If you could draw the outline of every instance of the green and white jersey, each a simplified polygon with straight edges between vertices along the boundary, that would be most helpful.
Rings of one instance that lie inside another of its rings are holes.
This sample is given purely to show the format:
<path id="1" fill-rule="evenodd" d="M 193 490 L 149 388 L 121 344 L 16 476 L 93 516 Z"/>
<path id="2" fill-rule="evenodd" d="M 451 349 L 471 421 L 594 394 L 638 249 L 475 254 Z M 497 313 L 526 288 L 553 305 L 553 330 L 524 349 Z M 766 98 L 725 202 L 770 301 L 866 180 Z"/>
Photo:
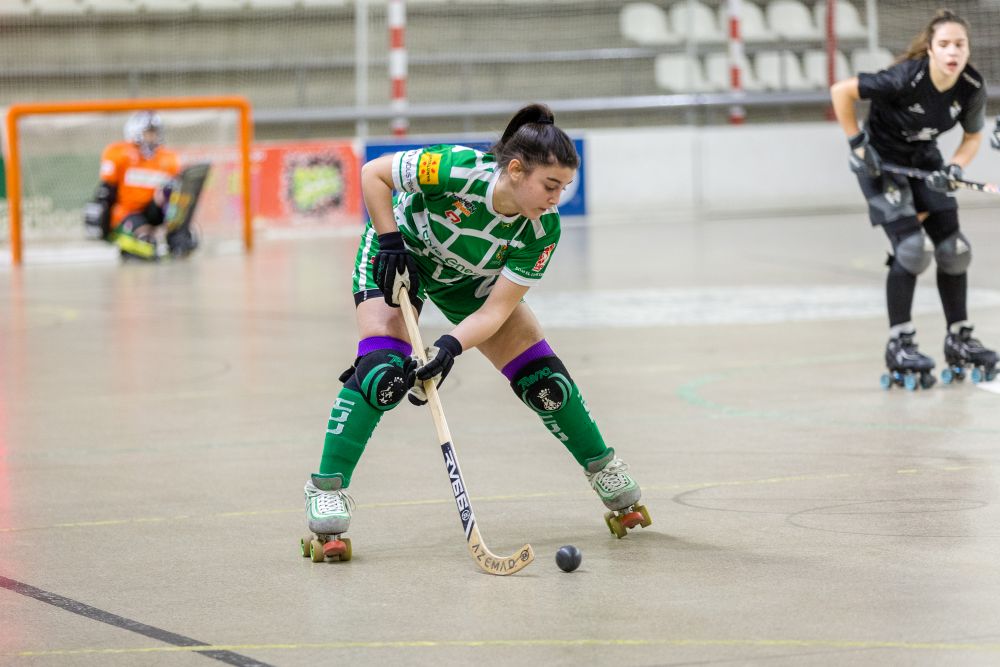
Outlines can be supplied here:
<path id="1" fill-rule="evenodd" d="M 425 258 L 433 263 L 431 279 L 438 284 L 449 284 L 473 277 L 492 277 L 499 274 L 517 284 L 531 287 L 542 277 L 560 237 L 560 218 L 556 208 L 549 209 L 536 220 L 518 215 L 506 217 L 493 209 L 493 194 L 500 175 L 493 155 L 458 145 L 439 145 L 396 153 L 393 159 L 393 183 L 398 192 L 394 204 L 395 219 L 408 247 L 419 261 Z"/>

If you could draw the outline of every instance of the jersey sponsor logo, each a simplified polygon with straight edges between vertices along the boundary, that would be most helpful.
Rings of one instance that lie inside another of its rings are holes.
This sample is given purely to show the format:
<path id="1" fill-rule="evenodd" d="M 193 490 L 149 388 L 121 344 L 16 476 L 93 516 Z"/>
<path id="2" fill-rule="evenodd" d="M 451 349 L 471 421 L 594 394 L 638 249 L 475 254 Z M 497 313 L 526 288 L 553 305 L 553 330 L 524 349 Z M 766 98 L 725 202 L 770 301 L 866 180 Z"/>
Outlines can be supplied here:
<path id="1" fill-rule="evenodd" d="M 911 113 L 920 114 L 925 114 L 925 111 L 920 103 L 916 103 L 907 108 Z"/>
<path id="2" fill-rule="evenodd" d="M 124 180 L 124 184 L 129 186 L 151 188 L 157 188 L 167 183 L 172 178 L 167 172 L 141 168 L 130 168 L 125 173 Z"/>
<path id="3" fill-rule="evenodd" d="M 916 87 L 919 82 L 924 78 L 925 70 L 921 69 L 915 76 L 911 82 L 911 87 Z"/>
<path id="4" fill-rule="evenodd" d="M 892 185 L 889 185 L 884 192 L 884 196 L 887 202 L 893 207 L 899 206 L 902 200 L 902 193 L 898 188 Z"/>
<path id="5" fill-rule="evenodd" d="M 961 112 L 963 107 L 956 99 L 951 105 L 949 109 L 950 114 L 952 119 L 955 119 Z"/>
<path id="6" fill-rule="evenodd" d="M 406 151 L 403 155 L 400 161 L 400 179 L 401 185 L 404 190 L 411 190 L 415 189 L 416 183 L 416 156 L 420 153 L 414 149 L 413 151 Z"/>
<path id="7" fill-rule="evenodd" d="M 917 131 L 906 130 L 902 133 L 907 142 L 925 142 L 933 140 L 938 133 L 937 128 L 925 127 Z"/>
<path id="8" fill-rule="evenodd" d="M 418 180 L 421 185 L 437 185 L 439 182 L 439 174 L 441 158 L 441 154 L 429 153 L 424 153 L 420 158 L 417 170 Z"/>
<path id="9" fill-rule="evenodd" d="M 545 267 L 556 244 L 553 243 L 544 248 L 540 254 L 532 270 L 536 272 L 541 271 Z"/>
<path id="10" fill-rule="evenodd" d="M 509 245 L 504 244 L 500 246 L 494 258 L 498 262 L 503 262 L 504 259 L 509 249 Z"/>

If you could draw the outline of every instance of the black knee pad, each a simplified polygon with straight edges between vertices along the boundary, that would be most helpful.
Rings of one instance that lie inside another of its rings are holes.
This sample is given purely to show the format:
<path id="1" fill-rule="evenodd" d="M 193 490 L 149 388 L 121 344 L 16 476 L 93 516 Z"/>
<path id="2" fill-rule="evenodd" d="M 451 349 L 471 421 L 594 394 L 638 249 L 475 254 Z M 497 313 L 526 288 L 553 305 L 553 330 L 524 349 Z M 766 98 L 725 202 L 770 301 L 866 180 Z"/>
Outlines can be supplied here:
<path id="1" fill-rule="evenodd" d="M 380 411 L 386 411 L 395 407 L 404 398 L 414 381 L 415 362 L 411 357 L 391 349 L 376 350 L 356 359 L 354 366 L 340 376 L 346 387 L 360 393 L 371 406 Z"/>
<path id="2" fill-rule="evenodd" d="M 919 226 L 911 230 L 908 230 L 898 235 L 890 235 L 893 246 L 893 252 L 887 263 L 894 270 L 901 269 L 913 275 L 918 275 L 927 269 L 933 256 L 933 247 L 929 238 Z"/>
<path id="3" fill-rule="evenodd" d="M 938 270 L 943 273 L 956 276 L 965 274 L 971 262 L 971 245 L 959 228 L 958 214 L 956 210 L 947 210 L 933 213 L 925 220 L 924 226 L 935 245 L 935 258 Z"/>
<path id="4" fill-rule="evenodd" d="M 567 370 L 557 356 L 546 356 L 528 363 L 518 371 L 510 383 L 511 388 L 520 399 L 533 410 L 540 414 L 556 412 L 562 409 L 569 400 L 573 392 L 573 382 Z"/>

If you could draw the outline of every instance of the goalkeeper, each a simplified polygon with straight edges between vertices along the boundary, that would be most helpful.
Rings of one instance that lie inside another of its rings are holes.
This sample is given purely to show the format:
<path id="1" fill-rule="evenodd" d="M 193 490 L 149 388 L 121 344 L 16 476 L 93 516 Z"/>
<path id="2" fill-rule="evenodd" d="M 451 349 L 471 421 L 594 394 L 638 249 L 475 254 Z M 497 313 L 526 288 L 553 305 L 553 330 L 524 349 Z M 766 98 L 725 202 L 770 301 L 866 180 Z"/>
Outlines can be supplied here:
<path id="1" fill-rule="evenodd" d="M 94 200 L 85 206 L 84 221 L 88 237 L 105 240 L 119 246 L 123 258 L 157 259 L 156 228 L 163 224 L 168 201 L 180 170 L 180 161 L 176 152 L 163 146 L 163 123 L 158 113 L 151 111 L 138 111 L 129 118 L 124 129 L 124 140 L 109 144 L 102 152 L 98 185 Z M 197 245 L 190 230 L 186 226 L 166 234 L 167 247 L 172 255 L 186 255 Z"/>

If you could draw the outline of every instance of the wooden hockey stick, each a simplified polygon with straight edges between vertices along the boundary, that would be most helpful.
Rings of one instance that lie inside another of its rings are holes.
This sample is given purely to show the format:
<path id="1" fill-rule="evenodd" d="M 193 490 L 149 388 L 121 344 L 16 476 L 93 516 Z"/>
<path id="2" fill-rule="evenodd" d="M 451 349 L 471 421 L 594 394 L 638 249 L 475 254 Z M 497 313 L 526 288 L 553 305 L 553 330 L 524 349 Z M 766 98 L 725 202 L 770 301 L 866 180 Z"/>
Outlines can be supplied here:
<path id="1" fill-rule="evenodd" d="M 483 571 L 495 575 L 509 575 L 520 571 L 533 561 L 534 553 L 530 544 L 526 544 L 516 553 L 510 556 L 499 556 L 491 552 L 482 540 L 474 514 L 470 498 L 459 465 L 439 395 L 434 381 L 426 381 L 424 387 L 439 439 L 454 496 L 466 537 L 469 553 Z M 404 287 L 399 291 L 398 298 L 409 338 L 415 353 L 422 362 L 427 363 L 426 353 L 421 338 L 415 312 Z"/>
<path id="2" fill-rule="evenodd" d="M 970 181 L 963 179 L 954 179 L 949 181 L 958 188 L 982 192 L 990 194 L 1000 194 L 1000 185 L 989 183 Z M 887 172 L 906 176 L 910 178 L 923 179 L 927 178 L 932 172 L 915 168 L 901 166 L 887 163 L 882 163 L 882 170 Z"/>

